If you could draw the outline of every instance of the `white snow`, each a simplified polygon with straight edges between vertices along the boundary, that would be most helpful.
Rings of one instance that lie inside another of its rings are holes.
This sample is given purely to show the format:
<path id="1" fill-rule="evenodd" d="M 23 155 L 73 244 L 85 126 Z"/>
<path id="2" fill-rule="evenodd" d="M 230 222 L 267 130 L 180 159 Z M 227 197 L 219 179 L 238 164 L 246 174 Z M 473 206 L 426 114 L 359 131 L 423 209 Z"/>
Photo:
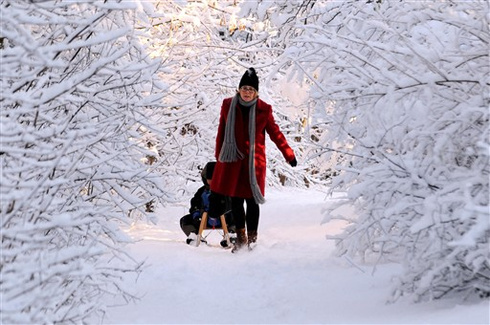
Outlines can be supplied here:
<path id="1" fill-rule="evenodd" d="M 388 304 L 392 276 L 400 271 L 400 266 L 393 264 L 378 265 L 373 274 L 373 267 L 350 264 L 346 259 L 333 256 L 334 243 L 326 239 L 326 235 L 339 233 L 344 225 L 337 221 L 322 224 L 323 216 L 321 211 L 337 200 L 317 190 L 269 189 L 266 195 L 267 202 L 261 208 L 258 246 L 251 252 L 246 251 L 235 254 L 219 246 L 220 234 L 216 231 L 210 233 L 207 239 L 211 246 L 204 244 L 198 247 L 185 245 L 185 236 L 179 226 L 179 220 L 188 210 L 188 202 L 160 208 L 157 213 L 158 225 L 138 224 L 127 230 L 131 237 L 139 241 L 130 247 L 131 252 L 137 259 L 146 260 L 147 267 L 138 279 L 128 276 L 126 283 L 141 299 L 135 302 L 111 302 L 116 306 L 109 308 L 102 324 L 307 324 L 489 324 L 489 309 L 488 300 L 477 304 L 459 305 L 450 299 L 416 304 L 402 298 L 393 304 Z"/>

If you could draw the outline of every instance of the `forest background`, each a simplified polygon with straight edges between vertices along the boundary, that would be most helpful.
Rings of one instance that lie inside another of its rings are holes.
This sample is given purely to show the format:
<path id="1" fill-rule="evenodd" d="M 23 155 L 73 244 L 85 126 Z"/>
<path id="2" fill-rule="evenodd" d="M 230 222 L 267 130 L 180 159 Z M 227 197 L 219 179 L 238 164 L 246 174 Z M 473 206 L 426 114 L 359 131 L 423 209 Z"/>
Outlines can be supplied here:
<path id="1" fill-rule="evenodd" d="M 80 322 L 104 311 L 104 296 L 127 294 L 119 283 L 125 272 L 140 272 L 142 263 L 132 258 L 124 248 L 130 241 L 119 227 L 132 222 L 153 222 L 155 206 L 175 202 L 188 195 L 189 182 L 200 182 L 197 170 L 214 157 L 214 137 L 222 98 L 232 96 L 246 67 L 255 66 L 260 76 L 260 96 L 274 106 L 276 119 L 297 155 L 299 168 L 291 169 L 277 151 L 269 151 L 267 186 L 320 187 L 348 193 L 339 205 L 354 206 L 355 216 L 336 215 L 338 206 L 325 211 L 325 222 L 337 218 L 350 222 L 344 233 L 336 237 L 338 253 L 361 263 L 399 262 L 403 266 L 393 298 L 410 295 L 416 302 L 451 297 L 487 299 L 490 293 L 489 227 L 489 5 L 487 1 L 323 1 L 305 0 L 235 1 L 5 0 L 0 3 L 0 103 L 1 323 L 33 323 Z"/>

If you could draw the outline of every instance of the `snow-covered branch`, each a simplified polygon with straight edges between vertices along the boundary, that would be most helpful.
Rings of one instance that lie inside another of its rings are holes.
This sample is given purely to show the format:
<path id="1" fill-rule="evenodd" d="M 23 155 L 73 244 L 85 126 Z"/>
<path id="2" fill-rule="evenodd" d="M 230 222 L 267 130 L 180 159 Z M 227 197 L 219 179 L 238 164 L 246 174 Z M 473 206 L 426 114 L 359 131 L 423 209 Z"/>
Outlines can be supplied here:
<path id="1" fill-rule="evenodd" d="M 357 256 L 368 262 L 397 261 L 405 265 L 405 273 L 401 276 L 393 296 L 412 295 L 415 300 L 444 297 L 447 293 L 489 295 L 488 279 L 490 274 L 488 246 L 490 227 L 488 220 L 489 166 L 488 150 L 489 106 L 488 88 L 489 66 L 488 50 L 490 35 L 483 13 L 489 10 L 488 4 L 482 1 L 462 2 L 406 2 L 395 5 L 389 2 L 381 1 L 376 3 L 353 2 L 316 4 L 312 9 L 317 19 L 304 27 L 286 51 L 284 67 L 302 67 L 289 70 L 297 80 L 311 79 L 312 94 L 317 100 L 316 110 L 327 112 L 328 128 L 321 140 L 326 152 L 347 151 L 352 154 L 343 155 L 337 168 L 340 175 L 333 180 L 334 190 L 347 190 L 349 200 L 340 204 L 355 205 L 358 216 L 341 216 L 353 222 L 344 234 L 337 237 L 339 253 Z"/>
<path id="2" fill-rule="evenodd" d="M 1 290 L 2 302 L 0 309 L 1 323 L 80 323 L 95 315 L 102 315 L 106 307 L 102 298 L 108 294 L 132 298 L 134 294 L 120 285 L 125 272 L 140 272 L 141 263 L 132 259 L 122 248 L 131 241 L 118 227 L 133 221 L 128 216 L 143 216 L 147 202 L 168 200 L 171 196 L 164 177 L 143 163 L 142 158 L 150 152 L 140 131 L 142 127 L 157 129 L 152 122 L 143 118 L 150 102 L 142 100 L 153 93 L 153 74 L 161 64 L 149 58 L 133 26 L 141 14 L 131 2 L 109 1 L 88 3 L 84 1 L 3 1 L 0 7 L 2 38 L 0 53 L 1 66 L 0 161 L 2 174 L 0 180 L 1 246 Z"/>

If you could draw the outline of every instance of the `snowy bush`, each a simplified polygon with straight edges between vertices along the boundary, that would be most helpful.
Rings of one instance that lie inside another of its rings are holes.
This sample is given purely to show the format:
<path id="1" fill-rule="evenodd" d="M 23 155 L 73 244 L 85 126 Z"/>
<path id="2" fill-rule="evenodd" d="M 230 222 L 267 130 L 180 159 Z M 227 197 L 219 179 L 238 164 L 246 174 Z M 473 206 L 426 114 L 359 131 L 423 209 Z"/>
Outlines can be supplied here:
<path id="1" fill-rule="evenodd" d="M 164 97 L 164 102 L 172 108 L 172 116 L 167 117 L 165 127 L 171 136 L 165 141 L 159 135 L 154 138 L 158 151 L 167 149 L 163 158 L 178 166 L 175 172 L 182 173 L 188 180 L 202 182 L 197 171 L 208 161 L 214 160 L 215 140 L 222 100 L 235 94 L 240 79 L 247 68 L 251 66 L 256 66 L 260 80 L 260 96 L 274 106 L 277 121 L 298 154 L 299 159 L 301 154 L 292 138 L 296 135 L 296 126 L 283 109 L 285 102 L 278 97 L 269 96 L 271 88 L 268 79 L 278 53 L 269 42 L 271 38 L 266 28 L 262 28 L 256 19 L 240 15 L 241 8 L 249 2 L 229 1 L 154 1 L 154 6 L 145 6 L 151 28 L 148 44 L 152 56 L 162 58 L 165 65 L 160 69 L 161 77 L 170 88 L 169 96 Z M 289 184 L 304 184 L 303 175 L 300 169 L 293 170 L 284 160 L 280 152 L 271 145 L 268 154 L 268 168 L 267 181 L 269 185 L 280 186 L 281 180 Z M 168 139 L 172 141 L 170 150 Z"/>
<path id="2" fill-rule="evenodd" d="M 139 42 L 140 35 L 133 28 L 139 14 L 134 4 L 126 1 L 5 1 L 0 4 L 1 27 L 0 44 L 1 75 L 0 152 L 1 176 L 0 180 L 1 246 L 1 323 L 81 323 L 93 314 L 101 315 L 105 308 L 102 297 L 109 294 L 131 299 L 131 292 L 121 284 L 125 272 L 138 272 L 142 265 L 128 256 L 123 247 L 130 240 L 119 228 L 119 224 L 131 222 L 127 215 L 140 211 L 144 215 L 147 202 L 164 199 L 167 195 L 162 175 L 154 174 L 141 158 L 153 154 L 144 143 L 144 130 L 155 129 L 146 117 L 152 102 L 152 76 L 159 64 L 148 59 L 144 48 Z"/>
<path id="3" fill-rule="evenodd" d="M 320 129 L 311 125 L 310 108 L 313 102 L 309 98 L 308 87 L 303 87 L 299 81 L 290 78 L 287 71 L 277 64 L 281 55 L 288 46 L 289 42 L 296 34 L 298 23 L 305 23 L 301 19 L 313 5 L 308 1 L 273 0 L 269 1 L 240 1 L 237 16 L 246 23 L 248 35 L 245 43 L 241 43 L 237 53 L 242 54 L 239 58 L 243 66 L 249 64 L 259 67 L 261 83 L 260 97 L 272 105 L 274 110 L 276 121 L 285 135 L 297 158 L 299 165 L 293 169 L 284 163 L 284 159 L 277 150 L 271 150 L 268 154 L 267 166 L 269 171 L 267 181 L 272 186 L 286 185 L 298 187 L 307 187 L 311 185 L 324 184 L 331 173 L 324 170 L 323 159 L 317 153 L 318 144 L 315 132 L 322 133 Z"/>
<path id="4" fill-rule="evenodd" d="M 153 5 L 146 2 L 145 7 L 149 22 L 148 48 L 151 56 L 161 59 L 164 64 L 158 69 L 158 74 L 168 87 L 168 94 L 163 99 L 163 104 L 170 108 L 167 112 L 164 126 L 160 121 L 160 132 L 155 132 L 154 141 L 158 152 L 166 152 L 159 158 L 168 165 L 177 166 L 175 172 L 182 174 L 185 179 L 201 183 L 198 169 L 203 167 L 207 162 L 214 159 L 214 145 L 221 101 L 229 90 L 229 81 L 234 72 L 227 68 L 225 42 L 219 32 L 226 28 L 221 25 L 219 16 L 223 11 L 210 6 L 205 2 L 194 2 L 186 3 L 170 1 L 154 1 Z"/>
<path id="5" fill-rule="evenodd" d="M 404 273 L 400 275 L 393 296 L 410 295 L 416 300 L 440 298 L 449 294 L 466 295 L 476 293 L 486 297 L 490 292 L 489 227 L 489 56 L 488 3 L 484 1 L 459 2 L 453 1 L 408 2 L 366 1 L 316 3 L 309 13 L 309 23 L 305 24 L 286 50 L 284 66 L 289 68 L 298 80 L 308 80 L 312 85 L 312 97 L 316 99 L 316 110 L 326 112 L 330 120 L 323 142 L 325 154 L 332 152 L 342 153 L 343 157 L 338 167 L 340 175 L 334 179 L 333 190 L 348 191 L 347 204 L 356 206 L 357 216 L 347 216 L 351 224 L 338 238 L 338 254 L 348 254 L 369 262 L 396 261 L 404 264 Z M 333 215 L 333 208 L 325 221 L 341 216 Z"/>

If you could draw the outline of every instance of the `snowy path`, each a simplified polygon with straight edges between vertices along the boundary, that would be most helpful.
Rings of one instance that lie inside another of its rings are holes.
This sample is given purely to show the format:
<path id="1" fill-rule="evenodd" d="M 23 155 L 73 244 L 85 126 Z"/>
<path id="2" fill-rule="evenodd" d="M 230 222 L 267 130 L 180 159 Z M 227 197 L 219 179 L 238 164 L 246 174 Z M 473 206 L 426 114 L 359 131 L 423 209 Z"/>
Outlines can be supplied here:
<path id="1" fill-rule="evenodd" d="M 131 248 L 135 257 L 147 260 L 148 267 L 136 282 L 129 280 L 127 284 L 143 296 L 139 302 L 109 309 L 103 324 L 158 324 L 173 323 L 198 324 L 243 323 L 252 324 L 301 324 L 305 323 L 334 324 L 346 323 L 353 324 L 458 324 L 489 323 L 488 303 L 471 306 L 456 306 L 447 301 L 413 305 L 405 300 L 391 306 L 385 303 L 390 291 L 390 278 L 398 269 L 393 265 L 381 266 L 373 276 L 370 268 L 358 269 L 350 266 L 344 260 L 331 257 L 333 242 L 326 240 L 324 235 L 339 232 L 340 224 L 321 225 L 321 210 L 328 202 L 324 194 L 316 191 L 268 190 L 266 204 L 262 206 L 259 230 L 259 243 L 254 251 L 235 254 L 221 248 L 208 246 L 192 247 L 184 243 L 185 237 L 178 225 L 179 218 L 187 212 L 187 204 L 159 209 L 159 224 L 155 226 L 139 225 L 130 230 L 131 236 L 142 240 Z M 219 245 L 219 236 L 215 233 L 208 238 L 211 243 Z"/>

